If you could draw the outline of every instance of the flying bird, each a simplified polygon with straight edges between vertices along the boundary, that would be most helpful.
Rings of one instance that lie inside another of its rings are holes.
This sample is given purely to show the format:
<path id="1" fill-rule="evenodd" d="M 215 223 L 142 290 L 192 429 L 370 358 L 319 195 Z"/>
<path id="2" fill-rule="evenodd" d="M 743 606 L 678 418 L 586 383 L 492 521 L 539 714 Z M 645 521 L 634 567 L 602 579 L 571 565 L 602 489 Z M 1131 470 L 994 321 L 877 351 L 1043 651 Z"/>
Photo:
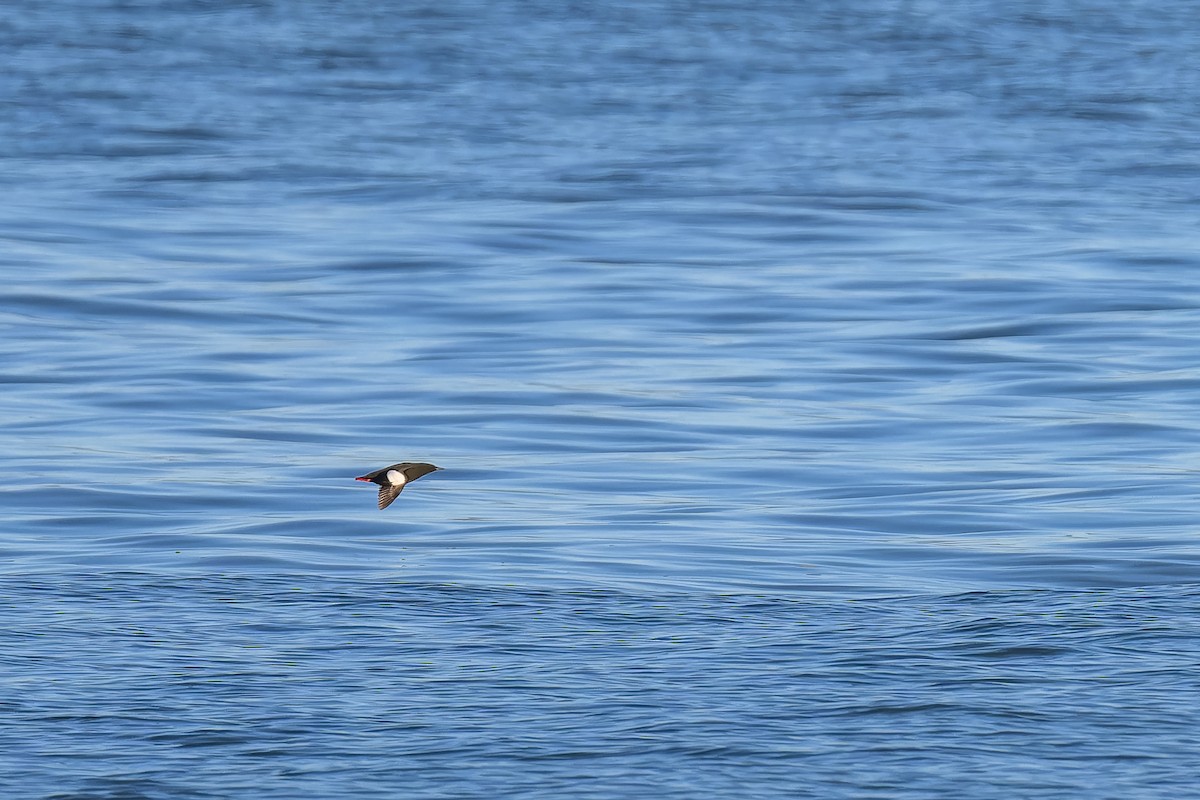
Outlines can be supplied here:
<path id="1" fill-rule="evenodd" d="M 394 501 L 402 491 L 405 485 L 431 472 L 440 470 L 442 468 L 426 463 L 403 462 L 386 467 L 356 478 L 359 481 L 371 482 L 379 485 L 378 500 L 378 506 L 380 510 L 384 509 Z"/>

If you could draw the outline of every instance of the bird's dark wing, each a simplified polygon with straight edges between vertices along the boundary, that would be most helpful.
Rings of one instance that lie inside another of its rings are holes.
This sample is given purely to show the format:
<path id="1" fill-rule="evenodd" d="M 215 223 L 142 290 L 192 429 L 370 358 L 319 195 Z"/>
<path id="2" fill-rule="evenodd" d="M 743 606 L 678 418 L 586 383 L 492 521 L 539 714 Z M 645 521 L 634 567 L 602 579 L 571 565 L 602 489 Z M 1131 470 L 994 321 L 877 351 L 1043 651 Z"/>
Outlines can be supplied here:
<path id="1" fill-rule="evenodd" d="M 395 486 L 388 484 L 380 486 L 378 497 L 378 506 L 381 511 L 389 506 L 399 495 L 403 489 L 403 485 Z"/>

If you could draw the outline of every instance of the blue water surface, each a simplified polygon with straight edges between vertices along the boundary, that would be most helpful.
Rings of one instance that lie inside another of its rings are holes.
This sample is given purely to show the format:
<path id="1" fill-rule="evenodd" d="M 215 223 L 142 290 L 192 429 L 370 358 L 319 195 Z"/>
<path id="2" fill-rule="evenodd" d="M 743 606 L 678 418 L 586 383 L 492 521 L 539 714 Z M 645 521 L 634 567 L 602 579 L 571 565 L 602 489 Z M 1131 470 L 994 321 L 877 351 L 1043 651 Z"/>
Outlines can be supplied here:
<path id="1" fill-rule="evenodd" d="M 10 2 L 0 28 L 7 67 L 0 76 L 0 427 L 0 608 L 0 781 L 12 797 L 101 800 L 136 798 L 1180 798 L 1194 792 L 1200 562 L 1198 201 L 1200 52 L 1194 7 L 1184 2 L 618 2 L 592 6 L 528 0 L 420 2 Z M 356 476 L 400 460 L 439 464 L 384 512 Z"/>

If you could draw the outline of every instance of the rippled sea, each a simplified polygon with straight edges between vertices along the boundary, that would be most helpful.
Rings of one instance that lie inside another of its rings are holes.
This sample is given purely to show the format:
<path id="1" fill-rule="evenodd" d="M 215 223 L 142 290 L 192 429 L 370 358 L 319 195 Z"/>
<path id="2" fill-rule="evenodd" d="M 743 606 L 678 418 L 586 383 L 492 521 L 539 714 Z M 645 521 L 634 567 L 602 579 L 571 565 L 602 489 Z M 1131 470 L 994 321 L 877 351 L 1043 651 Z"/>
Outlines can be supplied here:
<path id="1" fill-rule="evenodd" d="M 1181 798 L 1196 790 L 1200 597 L 1200 277 L 1200 26 L 1188 2 L 628 1 L 592 5 L 520 0 L 421 3 L 19 0 L 0 18 L 0 427 L 0 781 L 6 796 L 60 800 L 271 798 Z M 403 460 L 440 465 L 382 512 L 358 475 Z"/>

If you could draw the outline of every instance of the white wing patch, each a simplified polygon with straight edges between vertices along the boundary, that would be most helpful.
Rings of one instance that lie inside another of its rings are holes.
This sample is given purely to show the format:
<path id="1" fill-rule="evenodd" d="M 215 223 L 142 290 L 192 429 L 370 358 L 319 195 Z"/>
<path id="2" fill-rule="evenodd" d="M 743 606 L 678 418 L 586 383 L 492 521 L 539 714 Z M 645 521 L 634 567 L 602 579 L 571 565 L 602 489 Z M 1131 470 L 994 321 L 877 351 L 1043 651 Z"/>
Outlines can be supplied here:
<path id="1" fill-rule="evenodd" d="M 389 470 L 386 474 L 388 481 L 395 486 L 402 486 L 408 481 L 404 474 L 397 470 Z"/>

